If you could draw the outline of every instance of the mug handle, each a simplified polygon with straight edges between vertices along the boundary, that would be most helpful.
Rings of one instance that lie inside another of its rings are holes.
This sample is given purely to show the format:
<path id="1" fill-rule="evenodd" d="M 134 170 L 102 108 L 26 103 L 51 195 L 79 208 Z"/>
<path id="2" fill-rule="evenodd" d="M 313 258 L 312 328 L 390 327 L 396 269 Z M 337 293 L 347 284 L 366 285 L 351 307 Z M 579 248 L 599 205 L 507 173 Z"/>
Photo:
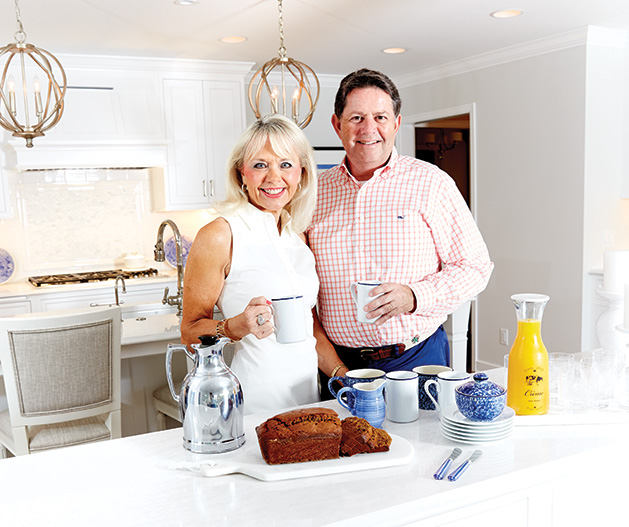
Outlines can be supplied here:
<path id="1" fill-rule="evenodd" d="M 359 303 L 358 302 L 357 295 L 357 284 L 358 283 L 354 282 L 352 284 L 351 282 L 349 289 L 350 289 L 350 293 L 355 304 Z"/>
<path id="2" fill-rule="evenodd" d="M 274 316 L 274 309 L 272 304 L 271 303 L 268 307 L 270 308 L 271 314 L 271 319 L 268 321 L 272 323 L 271 324 L 273 328 L 274 334 L 277 335 L 277 330 L 275 325 Z"/>
<path id="3" fill-rule="evenodd" d="M 337 395 L 336 397 L 339 404 L 345 408 L 353 414 L 352 410 L 351 409 L 348 404 L 340 397 L 346 392 L 353 392 L 353 388 L 351 387 L 344 387 L 339 390 Z M 348 393 L 348 397 L 351 395 Z"/>
<path id="4" fill-rule="evenodd" d="M 343 377 L 339 376 L 334 376 L 328 380 L 328 388 L 330 392 L 335 398 L 337 397 L 337 393 L 334 389 L 333 387 L 334 381 L 339 381 L 342 385 L 343 383 Z"/>
<path id="5" fill-rule="evenodd" d="M 438 402 L 437 401 L 429 391 L 429 386 L 433 384 L 438 395 L 439 391 L 439 385 L 437 381 L 433 379 L 430 379 L 425 383 L 423 388 L 428 396 L 434 404 L 437 410 L 441 410 Z"/>

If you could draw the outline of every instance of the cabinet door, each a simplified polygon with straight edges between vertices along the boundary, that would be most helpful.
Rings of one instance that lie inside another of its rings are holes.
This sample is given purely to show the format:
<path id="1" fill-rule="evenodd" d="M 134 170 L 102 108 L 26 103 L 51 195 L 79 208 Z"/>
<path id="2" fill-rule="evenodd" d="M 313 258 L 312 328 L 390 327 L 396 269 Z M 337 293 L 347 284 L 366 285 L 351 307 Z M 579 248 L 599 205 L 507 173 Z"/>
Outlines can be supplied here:
<path id="1" fill-rule="evenodd" d="M 0 316 L 5 317 L 28 313 L 32 312 L 30 301 L 24 297 L 14 298 L 10 300 L 7 300 L 0 302 Z"/>
<path id="2" fill-rule="evenodd" d="M 205 116 L 208 156 L 208 164 L 210 171 L 207 177 L 212 201 L 220 201 L 225 199 L 226 163 L 230 152 L 243 129 L 242 88 L 240 82 L 203 81 Z"/>
<path id="3" fill-rule="evenodd" d="M 182 210 L 208 207 L 210 201 L 210 193 L 207 189 L 207 175 L 208 171 L 206 138 L 203 105 L 203 81 L 165 79 L 164 84 L 164 101 L 166 116 L 166 133 L 169 145 L 168 175 L 164 186 L 165 196 L 165 209 L 170 210 Z"/>
<path id="4" fill-rule="evenodd" d="M 163 121 L 160 116 L 160 89 L 158 76 L 144 72 L 70 69 L 66 72 L 68 76 L 68 88 L 66 93 L 63 118 L 45 135 L 55 141 L 119 141 L 132 140 L 145 141 L 164 140 Z"/>

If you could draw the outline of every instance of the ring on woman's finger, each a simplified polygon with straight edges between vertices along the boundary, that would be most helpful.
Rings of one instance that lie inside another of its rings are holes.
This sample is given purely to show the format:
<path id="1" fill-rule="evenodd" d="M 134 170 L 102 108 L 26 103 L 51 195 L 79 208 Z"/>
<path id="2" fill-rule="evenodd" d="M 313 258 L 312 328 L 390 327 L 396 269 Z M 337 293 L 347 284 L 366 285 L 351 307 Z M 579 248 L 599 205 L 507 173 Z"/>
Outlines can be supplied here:
<path id="1" fill-rule="evenodd" d="M 261 326 L 262 325 L 265 323 L 265 320 L 262 314 L 258 314 L 257 317 L 257 324 Z"/>

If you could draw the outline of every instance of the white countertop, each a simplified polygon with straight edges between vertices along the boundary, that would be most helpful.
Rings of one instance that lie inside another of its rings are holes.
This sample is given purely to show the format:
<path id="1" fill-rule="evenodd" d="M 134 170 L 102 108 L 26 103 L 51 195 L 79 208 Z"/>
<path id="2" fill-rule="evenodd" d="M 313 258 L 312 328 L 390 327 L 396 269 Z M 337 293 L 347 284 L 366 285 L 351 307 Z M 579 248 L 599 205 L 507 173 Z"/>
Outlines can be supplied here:
<path id="1" fill-rule="evenodd" d="M 26 280 L 17 282 L 0 284 L 0 298 L 27 295 L 35 295 L 51 293 L 67 293 L 84 290 L 114 288 L 114 280 L 71 284 L 55 285 L 46 285 L 39 287 L 34 286 Z M 167 283 L 177 279 L 177 275 L 176 270 L 168 270 L 166 271 L 159 271 L 158 275 L 153 277 L 144 277 L 129 279 L 125 279 L 126 286 Z"/>
<path id="2" fill-rule="evenodd" d="M 504 503 L 505 510 L 525 504 L 523 516 L 503 524 L 545 526 L 553 523 L 537 518 L 530 503 L 548 503 L 549 515 L 577 515 L 571 525 L 588 525 L 585 516 L 590 510 L 599 525 L 605 525 L 605 514 L 616 514 L 608 502 L 622 509 L 627 465 L 622 447 L 629 430 L 629 424 L 589 426 L 517 426 L 510 439 L 478 446 L 455 443 L 440 435 L 437 413 L 422 411 L 418 421 L 408 424 L 383 423 L 385 429 L 408 440 L 414 446 L 414 456 L 409 465 L 267 483 L 241 474 L 207 478 L 189 471 L 172 469 L 173 464 L 237 457 L 240 451 L 218 455 L 194 455 L 183 449 L 181 428 L 4 460 L 0 464 L 0 517 L 3 525 L 94 526 L 171 526 L 175 525 L 250 526 L 296 525 L 303 526 L 343 525 L 377 526 L 420 525 L 425 518 L 455 518 L 458 511 L 465 511 L 464 525 L 488 525 L 483 520 L 476 523 L 468 516 L 488 503 Z M 475 448 L 482 448 L 484 455 L 456 482 L 434 480 L 432 474 L 456 445 L 464 449 L 459 461 L 467 458 Z M 245 417 L 247 446 L 257 448 L 254 427 L 269 416 L 260 414 Z M 581 488 L 587 500 L 562 492 L 572 480 L 577 494 Z M 334 401 L 321 404 L 335 409 L 342 418 L 349 414 Z M 525 493 L 524 502 L 515 498 Z M 590 508 L 581 512 L 579 504 Z M 551 487 L 559 479 L 559 487 Z"/>

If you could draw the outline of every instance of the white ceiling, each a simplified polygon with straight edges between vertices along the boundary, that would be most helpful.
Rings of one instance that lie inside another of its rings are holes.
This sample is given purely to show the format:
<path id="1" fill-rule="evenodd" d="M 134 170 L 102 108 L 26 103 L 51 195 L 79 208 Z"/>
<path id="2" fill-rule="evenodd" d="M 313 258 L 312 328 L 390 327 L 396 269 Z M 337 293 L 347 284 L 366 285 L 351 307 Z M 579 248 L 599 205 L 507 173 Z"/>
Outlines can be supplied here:
<path id="1" fill-rule="evenodd" d="M 344 74 L 361 67 L 379 69 L 394 77 L 593 25 L 629 31 L 629 0 L 284 0 L 285 45 L 289 56 L 308 64 L 318 73 Z M 75 53 L 84 54 L 228 60 L 255 62 L 257 66 L 276 56 L 279 45 L 277 0 L 199 0 L 198 4 L 186 7 L 175 6 L 172 0 L 20 0 L 20 11 L 28 41 L 55 54 Z M 0 46 L 12 42 L 17 28 L 13 0 L 2 0 L 0 4 Z M 498 20 L 488 16 L 494 10 L 519 8 L 525 13 L 518 18 Z M 227 35 L 245 35 L 249 40 L 239 45 L 222 44 L 218 39 Z M 388 47 L 406 47 L 408 52 L 400 55 L 384 55 L 381 50 Z"/>

